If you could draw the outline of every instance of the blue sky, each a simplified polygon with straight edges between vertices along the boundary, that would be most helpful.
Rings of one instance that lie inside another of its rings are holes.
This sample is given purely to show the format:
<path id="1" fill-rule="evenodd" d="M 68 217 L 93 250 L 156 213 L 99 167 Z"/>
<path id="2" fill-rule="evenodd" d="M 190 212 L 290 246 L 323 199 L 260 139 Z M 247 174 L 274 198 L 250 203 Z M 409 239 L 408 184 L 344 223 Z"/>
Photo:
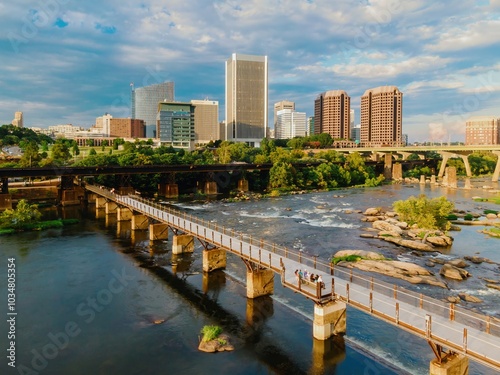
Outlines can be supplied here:
<path id="1" fill-rule="evenodd" d="M 19 1 L 0 3 L 0 124 L 12 122 L 15 111 L 24 111 L 25 126 L 46 126 L 69 123 L 89 128 L 97 117 L 107 112 L 116 117 L 129 117 L 130 82 L 137 87 L 167 81 L 175 81 L 175 100 L 184 101 L 207 98 L 220 101 L 220 120 L 224 120 L 224 61 L 233 53 L 269 55 L 269 104 L 285 99 L 295 101 L 297 110 L 313 115 L 314 98 L 323 91 L 342 89 L 350 95 L 358 124 L 360 98 L 366 89 L 384 85 L 396 85 L 403 93 L 403 133 L 407 133 L 411 141 L 433 141 L 464 140 L 465 119 L 473 115 L 500 115 L 500 0 L 423 1 L 387 0 L 220 0 L 216 1 L 198 0 L 100 0 L 45 0 Z"/>

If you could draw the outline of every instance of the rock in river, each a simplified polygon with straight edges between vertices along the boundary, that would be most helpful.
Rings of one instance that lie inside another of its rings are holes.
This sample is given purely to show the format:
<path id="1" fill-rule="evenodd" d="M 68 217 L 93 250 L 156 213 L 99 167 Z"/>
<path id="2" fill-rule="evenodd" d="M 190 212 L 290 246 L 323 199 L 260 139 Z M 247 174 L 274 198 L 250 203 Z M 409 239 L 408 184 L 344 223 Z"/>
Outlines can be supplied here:
<path id="1" fill-rule="evenodd" d="M 469 272 L 463 269 L 454 266 L 450 264 L 444 264 L 441 269 L 440 273 L 443 277 L 455 280 L 461 281 L 472 275 Z"/>

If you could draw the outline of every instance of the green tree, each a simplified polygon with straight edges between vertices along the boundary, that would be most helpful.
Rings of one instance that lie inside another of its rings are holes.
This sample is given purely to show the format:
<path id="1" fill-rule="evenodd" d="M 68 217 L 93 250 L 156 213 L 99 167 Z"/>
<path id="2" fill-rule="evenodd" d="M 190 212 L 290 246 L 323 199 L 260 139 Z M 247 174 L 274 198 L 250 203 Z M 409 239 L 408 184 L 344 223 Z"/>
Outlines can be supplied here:
<path id="1" fill-rule="evenodd" d="M 426 229 L 438 229 L 445 230 L 449 229 L 450 224 L 447 218 L 453 211 L 454 207 L 453 203 L 449 201 L 443 195 L 442 197 L 429 199 L 423 194 L 417 198 L 412 196 L 406 200 L 400 200 L 393 203 L 393 208 L 398 214 L 400 219 L 407 222 L 409 225 L 417 224 L 419 228 Z"/>
<path id="2" fill-rule="evenodd" d="M 18 202 L 15 210 L 8 209 L 0 214 L 0 227 L 5 228 L 21 228 L 25 225 L 35 223 L 39 221 L 41 217 L 41 214 L 39 210 L 37 205 L 30 205 L 26 200 L 22 199 Z"/>
<path id="3" fill-rule="evenodd" d="M 71 154 L 69 150 L 69 148 L 67 144 L 62 142 L 56 142 L 52 147 L 51 152 L 51 156 L 53 160 L 57 163 L 58 162 L 64 162 L 70 159 L 71 158 Z"/>
<path id="4" fill-rule="evenodd" d="M 92 147 L 89 151 L 89 156 L 93 156 L 97 154 L 96 150 L 93 148 Z"/>
<path id="5" fill-rule="evenodd" d="M 42 157 L 39 153 L 39 148 L 35 141 L 29 141 L 25 147 L 23 154 L 19 162 L 19 166 L 23 168 L 28 167 L 38 167 L 39 163 L 42 159 Z"/>
<path id="6" fill-rule="evenodd" d="M 77 143 L 75 142 L 72 147 L 72 152 L 74 156 L 78 156 L 80 153 L 80 151 Z"/>

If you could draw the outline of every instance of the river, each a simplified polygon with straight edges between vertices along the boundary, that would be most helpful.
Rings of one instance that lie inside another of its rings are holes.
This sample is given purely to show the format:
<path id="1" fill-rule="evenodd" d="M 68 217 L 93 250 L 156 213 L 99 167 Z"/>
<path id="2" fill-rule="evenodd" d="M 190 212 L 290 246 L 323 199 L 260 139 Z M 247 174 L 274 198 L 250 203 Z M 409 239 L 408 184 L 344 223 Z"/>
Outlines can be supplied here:
<path id="1" fill-rule="evenodd" d="M 347 308 L 347 335 L 322 343 L 312 338 L 313 303 L 281 286 L 277 277 L 273 296 L 253 302 L 246 299 L 245 268 L 240 258 L 228 254 L 227 269 L 205 277 L 202 272 L 201 249 L 198 245 L 194 254 L 172 257 L 170 240 L 150 243 L 145 232 L 132 232 L 128 223 L 118 223 L 112 218 L 96 218 L 95 212 L 74 207 L 45 211 L 47 217 L 80 217 L 80 224 L 59 229 L 0 237 L 1 270 L 0 299 L 7 309 L 7 259 L 14 258 L 16 265 L 16 369 L 8 368 L 6 356 L 0 359 L 1 374 L 275 374 L 426 374 L 433 355 L 427 342 L 351 308 Z M 345 211 L 375 207 L 390 208 L 393 201 L 422 193 L 432 196 L 446 195 L 462 210 L 480 212 L 485 208 L 498 209 L 494 204 L 473 202 L 472 196 L 488 196 L 488 192 L 480 188 L 469 191 L 417 185 L 394 185 L 365 189 L 361 188 L 289 196 L 250 202 L 226 203 L 222 201 L 176 203 L 177 207 L 204 219 L 325 259 L 340 249 L 377 250 L 391 257 L 423 264 L 431 254 L 421 257 L 379 240 L 358 237 L 368 224 L 361 222 L 361 215 Z M 440 298 L 463 291 L 483 298 L 483 304 L 470 307 L 499 317 L 500 293 L 487 288 L 478 276 L 500 279 L 499 265 L 483 264 L 468 267 L 473 276 L 467 282 L 448 282 L 450 290 L 391 281 Z M 478 227 L 464 227 L 462 231 L 453 233 L 455 241 L 450 251 L 437 256 L 447 259 L 476 254 L 500 263 L 499 240 L 477 233 Z M 217 324 L 230 334 L 235 348 L 233 352 L 210 354 L 199 352 L 197 348 L 201 328 L 208 324 Z M 470 374 L 495 374 L 491 370 L 471 361 Z M 6 323 L 1 323 L 0 346 L 5 354 L 8 344 Z M 474 180 L 478 188 L 487 182 Z"/>

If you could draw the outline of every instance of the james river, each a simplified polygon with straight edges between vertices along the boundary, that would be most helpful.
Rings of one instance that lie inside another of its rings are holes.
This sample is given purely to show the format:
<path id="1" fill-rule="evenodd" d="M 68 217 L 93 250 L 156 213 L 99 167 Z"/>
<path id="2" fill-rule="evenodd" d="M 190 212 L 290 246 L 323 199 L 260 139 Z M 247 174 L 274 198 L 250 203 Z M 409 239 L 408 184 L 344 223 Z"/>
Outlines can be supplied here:
<path id="1" fill-rule="evenodd" d="M 229 254 L 227 269 L 204 277 L 202 272 L 201 249 L 198 244 L 194 254 L 173 259 L 171 252 L 171 240 L 150 244 L 146 232 L 131 233 L 129 224 L 117 224 L 115 219 L 96 218 L 95 210 L 74 208 L 45 210 L 46 217 L 79 217 L 80 224 L 62 229 L 0 237 L 0 305 L 3 316 L 0 325 L 0 374 L 46 374 L 65 375 L 88 374 L 249 374 L 427 374 L 432 351 L 426 342 L 352 308 L 348 308 L 347 335 L 321 343 L 312 338 L 313 303 L 281 286 L 279 278 L 275 278 L 274 296 L 253 301 L 246 300 L 245 267 L 240 259 Z M 380 251 L 390 258 L 411 261 L 421 265 L 430 257 L 452 259 L 474 254 L 500 262 L 500 239 L 490 238 L 478 232 L 479 227 L 464 226 L 462 232 L 452 232 L 456 242 L 445 254 L 432 253 L 420 257 L 394 245 L 375 239 L 364 239 L 359 236 L 368 224 L 361 221 L 362 215 L 344 211 L 377 207 L 390 208 L 393 201 L 424 193 L 430 196 L 447 195 L 459 209 L 481 212 L 486 208 L 500 209 L 493 204 L 474 202 L 471 197 L 492 195 L 481 188 L 466 191 L 416 185 L 387 186 L 367 189 L 353 189 L 290 196 L 253 202 L 227 203 L 221 201 L 176 203 L 177 208 L 236 230 L 314 255 L 326 260 L 339 249 L 359 249 Z M 499 264 L 482 264 L 468 267 L 472 277 L 464 282 L 448 282 L 449 290 L 436 287 L 411 285 L 403 281 L 389 280 L 440 299 L 464 291 L 485 301 L 471 307 L 500 318 L 500 292 L 487 288 L 481 277 L 500 279 Z M 7 271 L 9 258 L 15 258 L 16 271 L 15 368 L 9 367 L 6 354 L 9 347 L 7 315 Z M 197 350 L 201 327 L 208 324 L 220 325 L 231 336 L 235 351 L 208 355 Z M 470 374 L 495 374 L 492 370 L 471 362 Z M 477 180 L 472 183 L 479 188 L 492 182 Z"/>

